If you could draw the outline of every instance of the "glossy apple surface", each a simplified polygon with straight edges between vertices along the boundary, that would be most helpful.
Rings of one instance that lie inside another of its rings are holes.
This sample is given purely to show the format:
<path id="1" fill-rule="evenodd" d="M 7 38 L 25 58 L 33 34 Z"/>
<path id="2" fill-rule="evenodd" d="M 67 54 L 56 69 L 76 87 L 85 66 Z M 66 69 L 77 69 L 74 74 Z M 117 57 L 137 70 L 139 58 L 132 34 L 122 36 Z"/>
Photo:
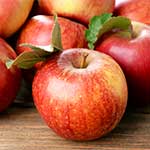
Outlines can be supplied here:
<path id="1" fill-rule="evenodd" d="M 123 70 L 127 79 L 127 81 L 129 89 L 129 101 L 134 104 L 141 106 L 146 104 L 150 104 L 150 27 L 144 24 L 136 22 L 133 22 L 133 31 L 135 35 L 135 36 L 130 38 L 126 36 L 122 33 L 115 33 L 105 37 L 102 42 L 98 43 L 97 47 L 96 48 L 97 50 L 105 53 L 111 56 L 119 63 Z"/>
<path id="2" fill-rule="evenodd" d="M 4 38 L 5 38 L 9 37 L 19 29 L 23 24 L 27 18 L 32 7 L 34 0 L 0 0 L 0 21 L 1 19 L 0 28 L 0 36 Z"/>
<path id="3" fill-rule="evenodd" d="M 0 37 L 0 112 L 4 110 L 14 101 L 19 89 L 20 85 L 21 77 L 21 73 L 19 69 L 13 66 L 12 68 L 8 69 L 6 67 L 5 63 L 8 58 L 11 59 L 15 59 L 16 55 L 16 54 L 12 48 L 2 39 Z"/>
<path id="4" fill-rule="evenodd" d="M 149 12 L 150 1 L 148 0 L 123 0 L 119 1 L 121 0 L 116 0 L 116 3 L 115 14 L 118 15 L 124 16 L 130 18 L 132 20 L 141 22 L 146 24 L 150 24 L 150 10 Z"/>
<path id="5" fill-rule="evenodd" d="M 115 0 L 39 0 L 39 5 L 41 9 L 44 12 L 48 14 L 51 14 L 56 13 L 61 16 L 65 17 L 70 18 L 79 22 L 83 23 L 87 25 L 89 22 L 89 21 L 93 16 L 102 14 L 103 13 L 109 12 L 113 12 L 115 3 Z"/>
<path id="6" fill-rule="evenodd" d="M 39 112 L 49 127 L 53 129 L 57 134 L 65 138 L 73 140 L 91 140 L 96 139 L 106 134 L 116 127 L 123 115 L 126 107 L 127 101 L 127 87 L 125 78 L 123 73 L 120 67 L 110 56 L 100 53 L 96 51 L 85 49 L 79 49 L 70 49 L 59 54 L 54 55 L 51 60 L 50 58 L 41 69 L 37 71 L 36 75 L 35 75 L 32 87 L 33 97 L 35 104 Z"/>

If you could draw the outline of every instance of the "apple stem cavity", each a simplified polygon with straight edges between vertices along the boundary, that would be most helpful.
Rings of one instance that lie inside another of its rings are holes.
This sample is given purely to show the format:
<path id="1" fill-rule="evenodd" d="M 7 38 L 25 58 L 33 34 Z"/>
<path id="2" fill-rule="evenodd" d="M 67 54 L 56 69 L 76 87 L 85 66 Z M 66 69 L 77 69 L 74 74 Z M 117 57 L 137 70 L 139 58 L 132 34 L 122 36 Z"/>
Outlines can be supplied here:
<path id="1" fill-rule="evenodd" d="M 150 27 L 147 25 L 141 22 L 134 21 L 131 23 L 135 24 L 133 25 L 132 34 L 132 39 L 134 39 L 138 37 L 140 36 L 138 35 L 141 35 L 143 31 L 144 28 L 150 30 Z"/>
<path id="2" fill-rule="evenodd" d="M 87 67 L 88 63 L 87 62 L 87 58 L 89 54 L 85 52 L 81 53 L 81 54 L 78 60 L 79 61 L 74 61 L 73 59 L 72 64 L 72 66 L 75 68 L 79 69 L 83 69 Z"/>

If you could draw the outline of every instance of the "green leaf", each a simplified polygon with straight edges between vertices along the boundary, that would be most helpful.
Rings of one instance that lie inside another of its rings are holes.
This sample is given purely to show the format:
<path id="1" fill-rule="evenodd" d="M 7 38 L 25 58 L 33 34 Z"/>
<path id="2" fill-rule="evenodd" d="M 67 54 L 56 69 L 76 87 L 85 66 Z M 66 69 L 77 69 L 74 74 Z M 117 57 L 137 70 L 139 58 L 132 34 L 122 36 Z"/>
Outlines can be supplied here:
<path id="1" fill-rule="evenodd" d="M 125 30 L 129 32 L 131 32 L 131 21 L 127 18 L 121 16 L 113 17 L 112 18 L 112 14 L 103 14 L 99 16 L 94 16 L 91 20 L 89 25 L 89 29 L 87 29 L 85 35 L 86 39 L 88 42 L 88 46 L 90 49 L 94 49 L 94 44 L 100 39 L 103 34 L 107 32 L 111 31 L 115 30 L 113 31 Z"/>
<path id="2" fill-rule="evenodd" d="M 6 61 L 6 65 L 8 69 L 12 67 L 11 66 L 15 65 L 19 68 L 26 69 L 32 68 L 37 62 L 44 61 L 54 52 L 59 51 L 57 48 L 50 46 L 52 45 L 42 46 L 38 46 L 26 43 L 22 43 L 24 44 L 20 44 L 19 46 L 23 46 L 31 48 L 34 51 L 28 51 L 24 52 L 17 56 L 15 60 L 9 59 Z"/>
<path id="3" fill-rule="evenodd" d="M 9 59 L 6 63 L 6 65 L 8 69 L 13 65 L 17 66 L 18 68 L 27 69 L 32 68 L 34 65 L 35 64 L 40 61 L 45 61 L 48 56 L 50 56 L 51 53 L 46 51 L 40 50 L 36 51 L 27 51 L 22 53 L 14 60 Z"/>
<path id="4" fill-rule="evenodd" d="M 90 20 L 89 29 L 87 30 L 86 31 L 85 35 L 88 42 L 88 45 L 91 50 L 92 48 L 93 50 L 94 46 L 93 44 L 97 41 L 97 37 L 100 29 L 101 29 L 103 24 L 111 18 L 112 14 L 103 14 L 100 16 L 95 16 Z"/>
<path id="5" fill-rule="evenodd" d="M 58 21 L 57 15 L 54 15 L 54 25 L 52 33 L 52 43 L 51 43 L 53 47 L 58 48 L 56 49 L 62 50 L 63 48 L 62 49 L 61 35 L 61 29 L 59 24 Z"/>

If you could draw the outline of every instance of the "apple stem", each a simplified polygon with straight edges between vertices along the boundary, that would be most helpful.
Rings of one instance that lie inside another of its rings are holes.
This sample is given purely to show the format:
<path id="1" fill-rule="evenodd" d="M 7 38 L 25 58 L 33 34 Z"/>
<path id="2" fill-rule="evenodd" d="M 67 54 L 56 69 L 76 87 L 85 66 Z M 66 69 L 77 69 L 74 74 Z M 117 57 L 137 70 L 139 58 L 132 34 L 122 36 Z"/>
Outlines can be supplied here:
<path id="1" fill-rule="evenodd" d="M 133 39 L 136 35 L 133 30 L 133 29 L 132 25 L 130 28 L 131 38 Z"/>
<path id="2" fill-rule="evenodd" d="M 86 59 L 88 55 L 87 53 L 83 53 L 81 58 L 83 59 L 81 59 L 80 68 L 85 68 L 87 66 Z"/>

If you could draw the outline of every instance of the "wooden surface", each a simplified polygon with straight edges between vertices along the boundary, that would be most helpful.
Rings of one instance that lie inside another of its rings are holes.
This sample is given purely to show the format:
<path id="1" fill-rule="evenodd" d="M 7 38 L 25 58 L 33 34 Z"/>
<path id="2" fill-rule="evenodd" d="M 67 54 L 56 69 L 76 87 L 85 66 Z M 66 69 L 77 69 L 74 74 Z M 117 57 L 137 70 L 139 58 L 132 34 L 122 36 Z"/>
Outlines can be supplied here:
<path id="1" fill-rule="evenodd" d="M 126 113 L 120 123 L 111 133 L 104 137 L 100 139 L 94 141 L 86 142 L 78 142 L 66 140 L 58 136 L 52 131 L 46 125 L 40 117 L 35 107 L 22 107 L 13 105 L 6 111 L 0 114 L 0 150 L 150 150 L 150 113 L 144 109 L 144 111 L 142 110 L 135 111 L 127 110 Z"/>

